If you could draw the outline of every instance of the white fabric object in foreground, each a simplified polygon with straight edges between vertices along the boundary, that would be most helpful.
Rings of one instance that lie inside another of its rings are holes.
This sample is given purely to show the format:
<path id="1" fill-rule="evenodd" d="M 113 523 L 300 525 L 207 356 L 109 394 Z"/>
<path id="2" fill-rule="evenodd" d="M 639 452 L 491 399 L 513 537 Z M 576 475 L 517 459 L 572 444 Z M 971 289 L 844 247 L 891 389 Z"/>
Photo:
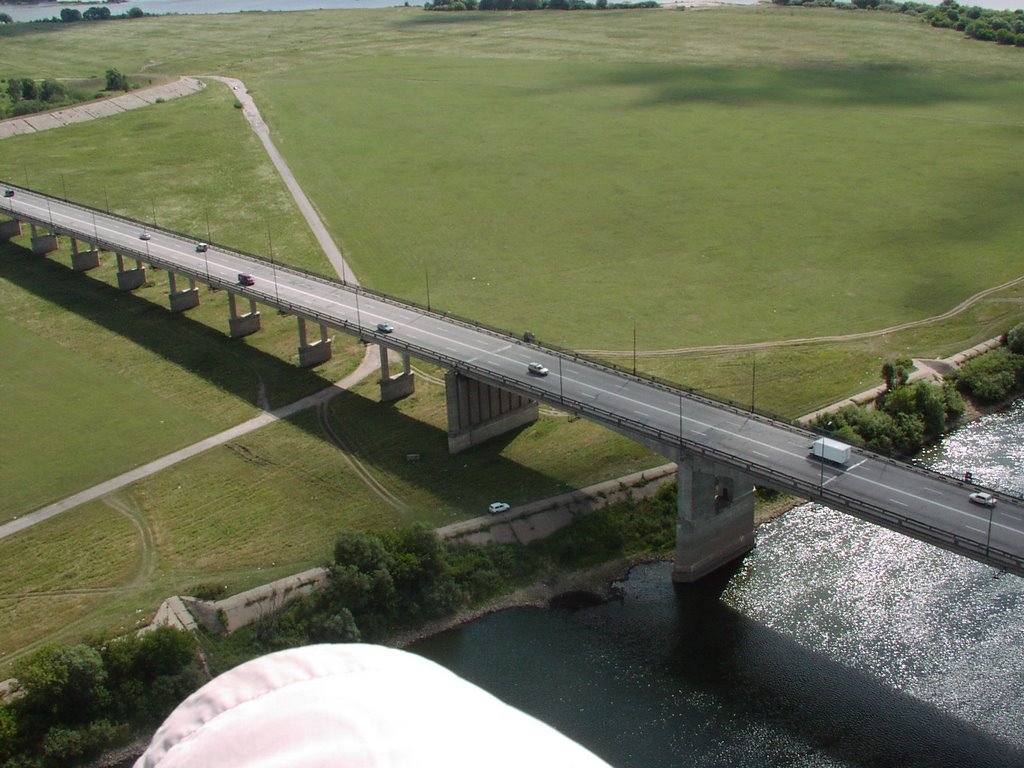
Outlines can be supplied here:
<path id="1" fill-rule="evenodd" d="M 343 768 L 609 768 L 605 762 L 549 726 L 508 705 L 437 664 L 411 653 L 370 644 L 313 645 L 271 654 L 246 663 L 217 677 L 179 705 L 155 734 L 146 752 L 137 761 L 134 768 L 230 768 L 237 766 L 260 768 L 304 768 L 312 766 Z"/>

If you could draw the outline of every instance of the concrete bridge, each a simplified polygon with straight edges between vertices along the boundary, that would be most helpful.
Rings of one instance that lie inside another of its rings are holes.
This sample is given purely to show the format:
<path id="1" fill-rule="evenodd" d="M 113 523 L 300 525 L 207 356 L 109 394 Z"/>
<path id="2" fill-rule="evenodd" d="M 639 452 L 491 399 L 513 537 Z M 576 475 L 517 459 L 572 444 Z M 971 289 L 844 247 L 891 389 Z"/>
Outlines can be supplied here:
<path id="1" fill-rule="evenodd" d="M 677 549 L 673 577 L 677 582 L 693 582 L 753 548 L 754 483 L 778 488 L 1019 575 L 1024 575 L 1024 502 L 986 488 L 1000 502 L 994 507 L 977 506 L 967 499 L 978 486 L 855 448 L 844 466 L 821 461 L 810 454 L 814 432 L 686 390 L 390 297 L 213 244 L 204 248 L 192 237 L 1 182 L 0 240 L 18 236 L 29 227 L 33 252 L 42 256 L 57 249 L 59 236 L 70 238 L 73 270 L 84 271 L 98 266 L 102 251 L 112 253 L 118 267 L 118 287 L 129 292 L 147 282 L 147 266 L 166 270 L 170 311 L 183 312 L 199 304 L 198 282 L 227 292 L 229 335 L 238 338 L 260 330 L 259 305 L 273 307 L 297 318 L 299 365 L 312 366 L 331 358 L 331 328 L 381 345 L 381 397 L 384 402 L 407 396 L 416 388 L 409 361 L 411 355 L 446 368 L 449 449 L 454 453 L 537 419 L 540 401 L 589 419 L 640 442 L 678 465 Z M 389 366 L 388 349 L 398 352 L 403 363 L 394 373 Z"/>

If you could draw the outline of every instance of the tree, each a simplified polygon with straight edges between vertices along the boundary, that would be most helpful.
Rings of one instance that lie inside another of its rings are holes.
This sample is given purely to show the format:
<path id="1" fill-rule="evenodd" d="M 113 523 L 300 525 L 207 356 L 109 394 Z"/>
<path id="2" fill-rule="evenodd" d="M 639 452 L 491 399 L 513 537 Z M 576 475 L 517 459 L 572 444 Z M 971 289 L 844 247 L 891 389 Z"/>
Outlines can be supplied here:
<path id="1" fill-rule="evenodd" d="M 13 104 L 21 100 L 22 96 L 22 84 L 20 78 L 10 78 L 7 82 L 6 93 Z"/>
<path id="2" fill-rule="evenodd" d="M 883 364 L 881 373 L 885 382 L 887 391 L 891 391 L 905 385 L 914 369 L 914 365 L 912 360 L 907 358 L 903 358 L 892 361 L 887 361 Z"/>
<path id="3" fill-rule="evenodd" d="M 51 102 L 59 100 L 66 96 L 66 90 L 64 86 L 57 81 L 50 79 L 44 79 L 39 89 L 39 98 L 45 102 Z"/>
<path id="4" fill-rule="evenodd" d="M 80 10 L 69 8 L 62 8 L 60 11 L 60 18 L 62 22 L 70 23 L 80 21 L 82 18 L 82 14 Z"/>
<path id="5" fill-rule="evenodd" d="M 106 687 L 106 672 L 100 653 L 92 647 L 82 644 L 66 647 L 51 647 L 43 649 L 20 666 L 15 674 L 24 697 L 16 702 L 21 710 L 47 719 L 51 725 L 59 724 L 76 725 L 89 722 L 107 702 L 109 696 Z"/>
<path id="6" fill-rule="evenodd" d="M 1024 354 L 1024 322 L 1017 325 L 1007 332 L 1006 339 L 1006 344 L 1012 353 L 1019 354 Z"/>
<path id="7" fill-rule="evenodd" d="M 117 90 L 127 91 L 129 88 L 127 77 L 115 69 L 111 68 L 106 70 L 105 74 L 106 86 L 106 90 L 110 91 Z"/>
<path id="8" fill-rule="evenodd" d="M 109 8 L 105 6 L 94 6 L 85 10 L 82 16 L 83 19 L 88 21 L 101 20 L 106 20 L 111 18 L 111 12 Z"/>
<path id="9" fill-rule="evenodd" d="M 23 78 L 21 81 L 21 98 L 24 100 L 35 100 L 39 98 L 38 89 L 35 81 L 30 78 Z"/>
<path id="10" fill-rule="evenodd" d="M 10 24 L 14 22 L 13 18 L 9 14 L 5 13 L 0 13 L 0 24 Z"/>
<path id="11" fill-rule="evenodd" d="M 133 7 L 128 10 L 126 14 L 128 18 L 140 18 L 145 15 L 142 9 L 138 7 Z"/>

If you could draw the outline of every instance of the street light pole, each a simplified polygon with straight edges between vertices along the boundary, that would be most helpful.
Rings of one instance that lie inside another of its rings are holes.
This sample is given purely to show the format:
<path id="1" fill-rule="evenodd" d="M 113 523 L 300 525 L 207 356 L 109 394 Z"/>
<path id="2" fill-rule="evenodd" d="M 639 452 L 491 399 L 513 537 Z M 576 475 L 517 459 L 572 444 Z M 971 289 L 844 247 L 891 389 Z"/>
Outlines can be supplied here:
<path id="1" fill-rule="evenodd" d="M 278 309 L 281 309 L 280 304 L 279 291 L 276 276 L 276 265 L 275 265 L 270 227 L 268 221 L 267 228 L 268 240 L 273 279 L 275 290 L 275 299 L 278 304 Z"/>
<path id="2" fill-rule="evenodd" d="M 637 355 L 636 332 L 636 320 L 634 317 L 633 322 L 633 375 L 636 376 L 637 366 Z"/>
<path id="3" fill-rule="evenodd" d="M 425 272 L 426 286 L 427 310 L 430 311 L 431 307 L 430 296 L 429 275 L 429 271 L 428 266 L 424 265 Z"/>
<path id="4" fill-rule="evenodd" d="M 752 356 L 752 372 L 751 395 L 751 412 L 753 413 L 755 409 L 755 395 L 756 373 L 756 356 Z"/>

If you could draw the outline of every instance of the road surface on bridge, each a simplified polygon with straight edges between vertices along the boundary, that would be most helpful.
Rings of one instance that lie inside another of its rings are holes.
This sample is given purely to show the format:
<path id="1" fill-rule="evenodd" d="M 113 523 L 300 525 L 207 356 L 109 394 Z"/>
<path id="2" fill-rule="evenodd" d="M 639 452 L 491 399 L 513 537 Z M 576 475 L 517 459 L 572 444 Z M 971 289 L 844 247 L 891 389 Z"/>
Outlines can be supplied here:
<path id="1" fill-rule="evenodd" d="M 549 349 L 390 298 L 214 245 L 200 253 L 193 238 L 11 186 L 15 196 L 3 198 L 0 208 L 13 216 L 182 274 L 191 276 L 243 296 L 462 372 L 466 375 L 576 413 L 671 451 L 671 446 L 744 470 L 760 483 L 784 489 L 913 536 L 1024 575 L 1024 504 L 1002 494 L 995 509 L 978 506 L 967 500 L 971 485 L 854 448 L 849 464 L 840 468 L 811 457 L 811 432 L 556 350 Z M 527 372 L 530 362 L 547 367 L 549 375 L 539 376 Z M 239 285 L 240 273 L 253 276 L 252 286 Z M 378 323 L 391 326 L 391 332 L 379 331 Z"/>

